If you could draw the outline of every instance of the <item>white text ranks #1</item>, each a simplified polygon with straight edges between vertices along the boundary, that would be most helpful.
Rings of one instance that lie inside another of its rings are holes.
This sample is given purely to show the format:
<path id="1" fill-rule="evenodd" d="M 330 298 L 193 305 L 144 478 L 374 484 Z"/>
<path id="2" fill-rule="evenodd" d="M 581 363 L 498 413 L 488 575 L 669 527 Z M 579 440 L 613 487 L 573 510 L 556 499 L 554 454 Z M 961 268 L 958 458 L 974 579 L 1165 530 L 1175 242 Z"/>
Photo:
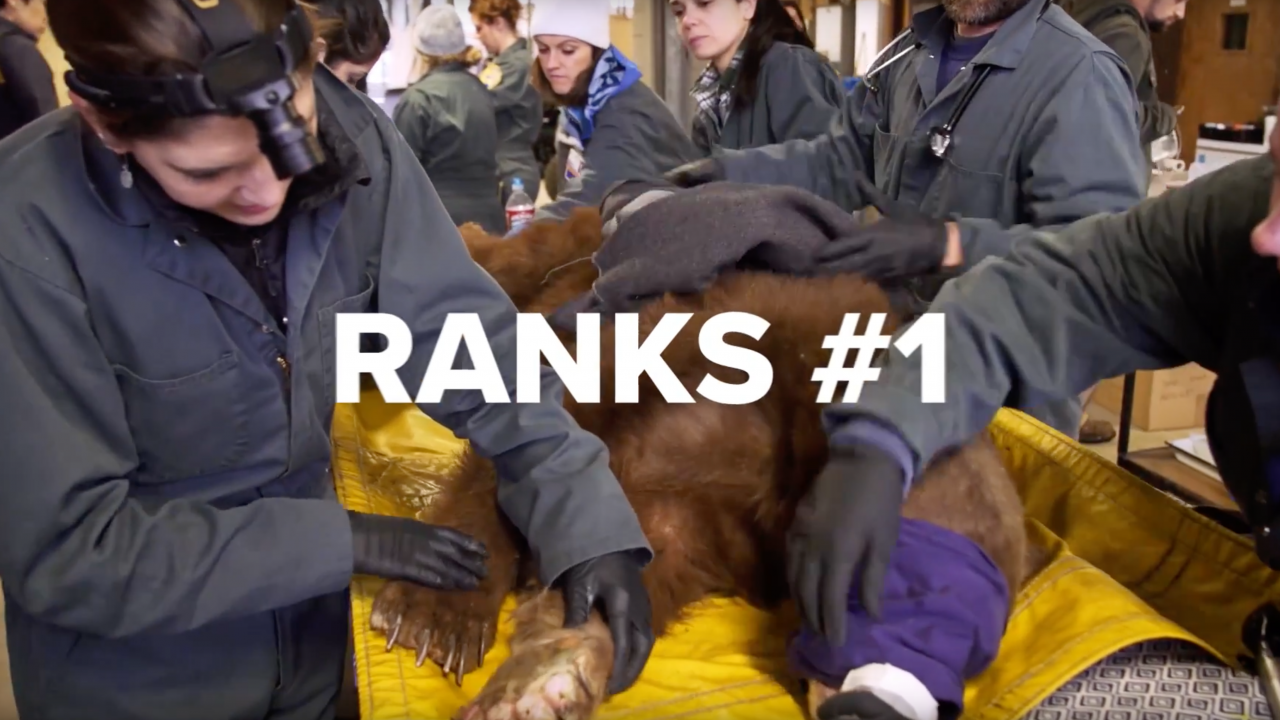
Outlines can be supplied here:
<path id="1" fill-rule="evenodd" d="M 387 403 L 438 403 L 449 390 L 479 391 L 487 403 L 509 403 L 513 400 L 484 325 L 476 313 L 449 314 L 432 349 L 416 348 L 412 331 L 402 319 L 386 313 L 337 314 L 336 319 L 336 402 L 359 403 L 361 374 L 371 374 Z M 923 402 L 943 403 L 945 392 L 945 326 L 942 314 L 925 313 L 896 337 L 884 333 L 885 314 L 872 314 L 859 333 L 859 313 L 845 315 L 839 333 L 824 337 L 823 348 L 831 350 L 828 365 L 814 369 L 812 380 L 820 383 L 818 402 L 833 402 L 838 385 L 846 385 L 839 402 L 857 403 L 864 383 L 879 380 L 880 368 L 871 366 L 876 351 L 892 347 L 906 357 L 921 351 Z M 543 373 L 549 366 L 578 403 L 601 403 L 601 315 L 586 313 L 578 314 L 574 359 L 541 314 L 519 313 L 513 336 L 496 339 L 498 348 L 515 347 L 515 403 L 537 403 L 542 401 Z M 694 398 L 663 360 L 662 353 L 693 315 L 669 312 L 640 343 L 638 314 L 614 314 L 614 403 L 637 403 L 641 375 L 647 375 L 668 403 L 692 403 Z M 754 350 L 726 343 L 725 335 L 742 334 L 759 341 L 768 329 L 768 321 L 748 313 L 728 312 L 711 317 L 699 330 L 699 349 L 710 362 L 747 373 L 747 381 L 731 385 L 707 374 L 695 390 L 706 399 L 723 404 L 750 404 L 764 397 L 774 380 L 770 360 Z M 419 352 L 431 351 L 417 393 L 411 397 L 397 372 Z M 381 335 L 386 343 L 379 352 L 361 352 L 361 335 Z M 459 351 L 464 349 L 471 367 L 455 367 Z M 850 350 L 856 351 L 851 365 L 846 362 Z"/>

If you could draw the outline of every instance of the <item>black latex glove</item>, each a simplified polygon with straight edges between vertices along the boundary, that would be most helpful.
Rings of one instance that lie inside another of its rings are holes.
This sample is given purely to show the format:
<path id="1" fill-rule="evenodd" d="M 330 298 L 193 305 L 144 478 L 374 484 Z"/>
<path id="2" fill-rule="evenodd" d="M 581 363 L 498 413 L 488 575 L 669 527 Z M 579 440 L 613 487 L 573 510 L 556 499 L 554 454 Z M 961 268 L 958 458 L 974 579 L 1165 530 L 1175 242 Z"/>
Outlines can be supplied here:
<path id="1" fill-rule="evenodd" d="M 839 238 L 826 244 L 815 256 L 815 261 L 824 272 L 855 272 L 872 281 L 887 281 L 913 277 L 939 271 L 946 256 L 948 238 L 945 226 L 902 223 L 883 218 L 852 235 Z"/>
<path id="2" fill-rule="evenodd" d="M 486 575 L 487 548 L 480 541 L 453 529 L 427 524 L 414 519 L 348 511 L 352 530 L 355 573 L 395 580 L 403 580 L 442 590 L 474 590 Z"/>
<path id="3" fill-rule="evenodd" d="M 680 188 L 688 188 L 719 181 L 725 180 L 727 176 L 726 171 L 721 161 L 713 157 L 708 157 L 682 165 L 664 174 L 664 180 Z"/>
<path id="4" fill-rule="evenodd" d="M 915 225 L 931 225 L 944 226 L 944 221 L 932 218 L 920 211 L 918 207 L 910 203 L 892 198 L 882 191 L 864 175 L 857 173 L 854 178 L 854 182 L 865 204 L 875 207 L 884 218 L 900 223 L 907 223 Z"/>
<path id="5" fill-rule="evenodd" d="M 840 647 L 845 641 L 848 598 L 856 580 L 860 580 L 860 601 L 874 619 L 880 617 L 880 601 L 892 553 L 897 541 L 904 487 L 902 466 L 885 452 L 867 444 L 853 448 L 832 448 L 830 460 L 798 507 L 787 538 L 788 580 L 803 621 L 815 632 L 824 636 L 832 647 Z"/>
<path id="6" fill-rule="evenodd" d="M 650 599 L 641 579 L 641 565 L 630 553 L 620 552 L 601 556 L 572 567 L 562 577 L 562 589 L 566 605 L 565 627 L 577 627 L 586 623 L 597 600 L 603 605 L 602 613 L 609 627 L 615 648 L 613 666 L 607 691 L 611 695 L 625 691 L 636 681 L 647 662 L 654 644 Z"/>
<path id="7" fill-rule="evenodd" d="M 829 243 L 816 255 L 815 260 L 822 270 L 829 272 L 856 272 L 873 281 L 890 281 L 938 272 L 946 255 L 948 238 L 945 222 L 929 218 L 909 204 L 891 199 L 859 174 L 854 181 L 864 197 L 881 212 L 883 218 L 859 230 L 856 234 L 840 238 Z"/>

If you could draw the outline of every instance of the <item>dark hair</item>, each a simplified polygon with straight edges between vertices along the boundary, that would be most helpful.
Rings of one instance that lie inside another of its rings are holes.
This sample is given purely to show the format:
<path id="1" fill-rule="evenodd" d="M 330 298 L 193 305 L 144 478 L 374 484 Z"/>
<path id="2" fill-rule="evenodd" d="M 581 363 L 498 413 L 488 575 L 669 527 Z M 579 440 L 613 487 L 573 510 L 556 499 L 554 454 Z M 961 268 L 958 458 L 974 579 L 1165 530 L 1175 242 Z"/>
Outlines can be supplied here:
<path id="1" fill-rule="evenodd" d="M 743 108 L 751 103 L 755 95 L 763 57 L 777 41 L 814 49 L 814 43 L 807 33 L 797 26 L 785 7 L 783 0 L 757 0 L 755 13 L 741 46 L 743 54 L 733 92 L 733 104 Z"/>
<path id="2" fill-rule="evenodd" d="M 540 58 L 536 57 L 531 67 L 531 82 L 538 91 L 545 103 L 550 106 L 567 107 L 580 107 L 585 106 L 590 83 L 594 75 L 595 68 L 606 50 L 588 45 L 592 51 L 592 59 L 587 69 L 578 77 L 569 93 L 562 95 L 555 93 L 540 64 Z"/>
<path id="3" fill-rule="evenodd" d="M 89 70 L 96 74 L 153 77 L 195 73 L 212 49 L 203 34 L 179 3 L 171 0 L 47 0 L 50 30 L 71 67 Z M 119 137 L 132 139 L 165 135 L 175 129 L 175 116 L 162 109 L 139 111 L 114 111 L 98 106 L 97 110 L 109 132 Z M 279 27 L 292 7 L 291 0 L 230 0 L 240 4 L 252 28 L 262 32 Z M 299 72 L 308 74 L 314 69 L 315 57 L 313 53 L 300 64 Z"/>
<path id="4" fill-rule="evenodd" d="M 511 30 L 515 33 L 522 7 L 520 0 L 472 0 L 470 7 L 470 12 L 487 23 L 492 23 L 496 20 L 500 19 L 506 22 Z"/>
<path id="5" fill-rule="evenodd" d="M 325 59 L 326 64 L 346 61 L 361 66 L 376 61 L 386 49 L 390 41 L 390 30 L 380 0 L 310 0 L 318 15 L 316 26 L 317 35 L 326 42 L 327 48 Z"/>

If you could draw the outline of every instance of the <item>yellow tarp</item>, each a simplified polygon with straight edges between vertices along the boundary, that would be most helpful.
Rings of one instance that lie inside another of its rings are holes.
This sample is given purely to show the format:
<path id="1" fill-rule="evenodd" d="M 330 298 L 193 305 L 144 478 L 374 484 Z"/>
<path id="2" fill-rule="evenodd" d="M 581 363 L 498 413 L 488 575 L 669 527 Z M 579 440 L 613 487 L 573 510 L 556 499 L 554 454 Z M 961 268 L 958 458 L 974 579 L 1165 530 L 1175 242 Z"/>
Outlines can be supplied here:
<path id="1" fill-rule="evenodd" d="M 1027 502 L 1032 540 L 1049 551 L 1052 561 L 1022 589 L 996 663 L 967 686 L 965 719 L 1012 720 L 1022 716 L 1077 673 L 1125 646 L 1156 638 L 1179 638 L 1198 644 L 1229 663 L 1243 650 L 1239 637 L 1242 619 L 1266 598 L 1280 600 L 1280 576 L 1260 565 L 1248 544 L 1024 414 L 1003 410 L 990 429 Z M 712 600 L 699 607 L 689 620 L 658 640 L 641 680 L 631 689 L 607 702 L 598 715 L 601 720 L 726 717 L 726 708 L 743 720 L 804 720 L 804 702 L 785 684 L 784 637 L 774 629 L 769 615 L 734 600 Z M 478 691 L 506 655 L 507 623 L 485 664 L 458 688 L 431 662 L 417 669 L 410 650 L 385 651 L 385 639 L 369 630 L 370 608 L 381 582 L 361 576 L 351 586 L 357 686 L 363 720 L 445 720 Z M 448 468 L 463 444 L 411 405 L 388 406 L 374 390 L 365 392 L 360 406 L 339 406 L 334 425 L 338 494 L 350 509 L 396 514 L 409 514 L 363 484 L 355 440 L 371 451 Z"/>

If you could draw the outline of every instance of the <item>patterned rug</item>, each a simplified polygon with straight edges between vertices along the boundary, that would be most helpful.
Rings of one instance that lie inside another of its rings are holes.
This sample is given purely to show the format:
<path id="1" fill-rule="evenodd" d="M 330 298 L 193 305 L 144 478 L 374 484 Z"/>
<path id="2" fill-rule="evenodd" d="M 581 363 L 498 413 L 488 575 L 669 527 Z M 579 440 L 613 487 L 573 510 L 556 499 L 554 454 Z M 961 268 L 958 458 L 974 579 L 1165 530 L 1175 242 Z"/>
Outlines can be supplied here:
<path id="1" fill-rule="evenodd" d="M 1195 646 L 1179 641 L 1150 641 L 1129 647 L 1086 670 L 1049 697 L 1027 716 L 1027 720 L 1270 720 L 1273 716 L 1258 679 L 1228 668 Z"/>

